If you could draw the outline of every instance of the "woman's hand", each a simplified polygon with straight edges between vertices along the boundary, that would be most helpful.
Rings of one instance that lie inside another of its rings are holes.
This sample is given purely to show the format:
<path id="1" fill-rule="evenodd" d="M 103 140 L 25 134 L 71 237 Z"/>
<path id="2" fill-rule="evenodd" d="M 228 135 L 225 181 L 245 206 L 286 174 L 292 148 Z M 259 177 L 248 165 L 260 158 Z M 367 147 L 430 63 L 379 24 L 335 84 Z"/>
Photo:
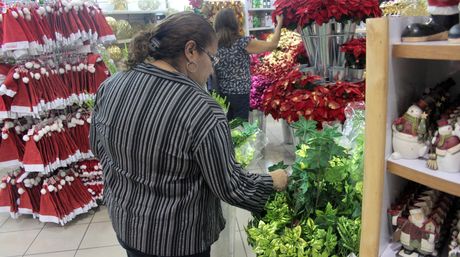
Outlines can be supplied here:
<path id="1" fill-rule="evenodd" d="M 278 24 L 282 25 L 283 23 L 283 19 L 284 19 L 283 15 L 278 15 L 277 14 L 276 19 L 277 24 Z"/>
<path id="2" fill-rule="evenodd" d="M 282 191 L 286 189 L 288 182 L 288 175 L 286 171 L 282 169 L 279 169 L 269 173 L 272 176 L 274 189 L 277 191 Z"/>

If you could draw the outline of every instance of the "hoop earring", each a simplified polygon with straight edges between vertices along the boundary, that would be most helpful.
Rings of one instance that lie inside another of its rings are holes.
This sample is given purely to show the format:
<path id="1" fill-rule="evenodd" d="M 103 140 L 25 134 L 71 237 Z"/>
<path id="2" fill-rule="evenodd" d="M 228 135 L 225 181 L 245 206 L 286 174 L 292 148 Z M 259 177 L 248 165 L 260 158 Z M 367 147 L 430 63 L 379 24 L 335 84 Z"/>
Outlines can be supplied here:
<path id="1" fill-rule="evenodd" d="M 194 62 L 188 62 L 186 66 L 187 70 L 192 73 L 193 73 L 197 72 L 198 68 L 197 64 Z M 190 66 L 192 66 L 195 68 L 190 68 Z"/>

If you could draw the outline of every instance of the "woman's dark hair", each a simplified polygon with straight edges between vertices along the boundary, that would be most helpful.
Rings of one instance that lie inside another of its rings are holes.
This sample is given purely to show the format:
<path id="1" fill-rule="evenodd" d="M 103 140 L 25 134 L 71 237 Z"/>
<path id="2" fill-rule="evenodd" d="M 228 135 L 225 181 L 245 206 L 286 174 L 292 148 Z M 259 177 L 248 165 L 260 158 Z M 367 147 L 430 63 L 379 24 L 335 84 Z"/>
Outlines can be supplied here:
<path id="1" fill-rule="evenodd" d="M 239 32 L 239 26 L 234 10 L 229 8 L 227 8 L 218 12 L 215 20 L 214 27 L 217 34 L 218 44 L 219 47 L 226 47 L 228 48 L 232 46 L 234 42 L 240 38 L 241 36 Z"/>
<path id="2" fill-rule="evenodd" d="M 181 12 L 169 16 L 157 25 L 145 31 L 139 32 L 133 39 L 129 46 L 129 54 L 127 62 L 129 70 L 138 64 L 143 62 L 149 57 L 156 60 L 169 59 L 173 61 L 183 54 L 185 45 L 188 41 L 193 40 L 198 46 L 197 51 L 203 51 L 199 48 L 205 48 L 216 39 L 215 33 L 210 23 L 200 16 L 191 12 Z"/>

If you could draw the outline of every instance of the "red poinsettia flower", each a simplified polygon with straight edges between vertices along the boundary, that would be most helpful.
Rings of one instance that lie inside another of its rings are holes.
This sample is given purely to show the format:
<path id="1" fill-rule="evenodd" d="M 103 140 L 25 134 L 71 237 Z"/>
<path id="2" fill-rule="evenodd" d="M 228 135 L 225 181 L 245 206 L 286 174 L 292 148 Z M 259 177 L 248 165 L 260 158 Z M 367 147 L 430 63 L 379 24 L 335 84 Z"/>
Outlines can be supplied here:
<path id="1" fill-rule="evenodd" d="M 366 54 L 366 38 L 360 38 L 356 39 L 353 39 L 347 42 L 341 46 L 340 51 L 345 53 L 346 62 L 347 66 L 354 68 L 358 68 L 363 69 L 365 68 Z"/>

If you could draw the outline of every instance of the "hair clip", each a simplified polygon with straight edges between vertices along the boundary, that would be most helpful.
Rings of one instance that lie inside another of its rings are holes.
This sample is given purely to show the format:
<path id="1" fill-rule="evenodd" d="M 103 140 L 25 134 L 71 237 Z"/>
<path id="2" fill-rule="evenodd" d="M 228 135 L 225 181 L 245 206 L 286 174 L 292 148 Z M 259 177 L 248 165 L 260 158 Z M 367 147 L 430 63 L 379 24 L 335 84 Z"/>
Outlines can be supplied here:
<path id="1" fill-rule="evenodd" d="M 151 44 L 150 45 L 151 50 L 156 51 L 157 51 L 160 46 L 160 42 L 159 41 L 156 37 L 152 37 L 150 41 Z"/>

